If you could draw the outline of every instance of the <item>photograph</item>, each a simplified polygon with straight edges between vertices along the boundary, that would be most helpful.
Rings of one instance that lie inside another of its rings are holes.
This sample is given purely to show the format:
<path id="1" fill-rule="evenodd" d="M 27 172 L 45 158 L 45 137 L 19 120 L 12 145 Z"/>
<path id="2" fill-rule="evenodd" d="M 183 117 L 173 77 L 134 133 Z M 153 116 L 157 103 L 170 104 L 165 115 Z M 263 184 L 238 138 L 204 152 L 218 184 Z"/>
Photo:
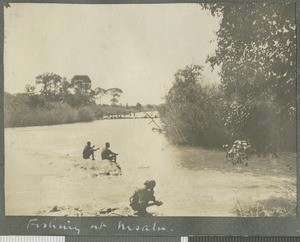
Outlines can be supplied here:
<path id="1" fill-rule="evenodd" d="M 64 217 L 232 217 L 297 217 L 297 182 L 296 109 L 297 93 L 296 86 L 297 66 L 296 19 L 295 2 L 259 3 L 255 2 L 101 4 L 35 3 L 7 3 L 4 7 L 4 190 L 5 216 Z"/>

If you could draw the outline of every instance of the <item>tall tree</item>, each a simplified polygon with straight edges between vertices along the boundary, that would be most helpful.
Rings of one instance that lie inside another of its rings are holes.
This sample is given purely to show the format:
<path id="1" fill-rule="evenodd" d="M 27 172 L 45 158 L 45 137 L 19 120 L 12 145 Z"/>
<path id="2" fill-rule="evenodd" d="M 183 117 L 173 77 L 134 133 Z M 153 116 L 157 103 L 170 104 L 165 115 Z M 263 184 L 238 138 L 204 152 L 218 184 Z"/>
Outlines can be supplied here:
<path id="1" fill-rule="evenodd" d="M 164 124 L 164 128 L 169 139 L 176 144 L 188 144 L 199 145 L 209 147 L 220 147 L 225 138 L 223 127 L 224 127 L 222 117 L 221 104 L 218 90 L 205 84 L 202 73 L 203 67 L 196 65 L 192 65 L 178 71 L 175 75 L 175 79 L 171 88 L 166 96 L 166 102 L 163 108 L 162 116 L 162 120 Z"/>
<path id="2" fill-rule="evenodd" d="M 107 89 L 106 92 L 107 94 L 111 95 L 111 100 L 110 100 L 112 104 L 112 105 L 116 105 L 118 102 L 120 97 L 123 92 L 121 89 L 117 88 L 109 88 L 111 89 Z"/>
<path id="3" fill-rule="evenodd" d="M 94 92 L 92 89 L 91 79 L 86 75 L 75 75 L 71 80 L 71 85 L 74 90 L 74 94 L 72 100 L 72 106 L 76 106 L 76 107 L 80 106 L 84 106 L 89 104 L 94 103 Z"/>
<path id="4" fill-rule="evenodd" d="M 66 102 L 67 102 L 68 98 L 71 94 L 69 89 L 72 87 L 71 83 L 67 81 L 68 80 L 64 77 L 61 82 L 59 88 L 60 97 L 61 101 Z"/>
<path id="5" fill-rule="evenodd" d="M 101 102 L 101 98 L 106 94 L 106 90 L 102 88 L 98 87 L 94 89 L 95 93 L 95 100 L 96 98 L 99 102 L 100 104 Z"/>
<path id="6" fill-rule="evenodd" d="M 287 110 L 291 107 L 295 107 L 296 63 L 296 46 L 295 23 L 295 3 L 271 3 L 267 4 L 253 3 L 226 3 L 224 4 L 209 4 L 203 5 L 207 8 L 214 14 L 219 14 L 222 18 L 220 28 L 217 33 L 217 39 L 218 47 L 214 54 L 208 57 L 208 61 L 213 66 L 222 65 L 221 75 L 224 86 L 228 94 L 233 94 L 238 96 L 241 101 L 256 96 L 258 93 L 271 91 L 275 96 L 276 100 Z"/>
<path id="7" fill-rule="evenodd" d="M 262 139 L 261 134 L 265 133 L 261 146 L 267 146 L 275 140 L 281 140 L 293 147 L 295 143 L 295 124 L 296 90 L 296 55 L 295 12 L 295 3 L 218 3 L 216 4 L 203 4 L 202 6 L 211 11 L 212 15 L 217 15 L 221 18 L 220 27 L 216 34 L 218 47 L 213 55 L 209 56 L 207 60 L 212 67 L 221 66 L 221 74 L 223 88 L 230 101 L 229 106 L 230 111 L 227 118 L 227 124 L 231 125 L 233 133 L 248 137 L 257 141 Z"/>
<path id="8" fill-rule="evenodd" d="M 91 79 L 86 75 L 75 75 L 71 80 L 72 87 L 74 88 L 75 93 L 86 95 L 89 95 L 91 91 Z"/>
<path id="9" fill-rule="evenodd" d="M 136 108 L 140 113 L 142 110 L 142 105 L 139 103 L 137 103 L 135 107 L 136 107 Z"/>
<path id="10" fill-rule="evenodd" d="M 48 101 L 57 101 L 59 98 L 59 88 L 62 77 L 56 74 L 52 73 L 45 73 L 36 77 L 36 84 L 41 85 L 41 88 L 40 92 L 42 96 L 43 97 Z"/>

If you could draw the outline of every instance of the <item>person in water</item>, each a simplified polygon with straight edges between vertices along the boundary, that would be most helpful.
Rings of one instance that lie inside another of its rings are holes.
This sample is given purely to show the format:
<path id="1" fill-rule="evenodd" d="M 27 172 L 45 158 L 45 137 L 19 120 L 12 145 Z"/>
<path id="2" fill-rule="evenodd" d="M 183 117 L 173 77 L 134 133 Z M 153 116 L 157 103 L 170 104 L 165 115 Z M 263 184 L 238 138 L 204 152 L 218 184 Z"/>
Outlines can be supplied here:
<path id="1" fill-rule="evenodd" d="M 106 142 L 108 143 L 105 143 L 105 148 L 103 149 L 101 154 L 102 160 L 107 159 L 113 162 L 116 162 L 117 158 L 116 160 L 116 156 L 119 154 L 113 152 L 109 149 L 110 147 L 110 143 Z"/>
<path id="2" fill-rule="evenodd" d="M 129 203 L 130 201 L 130 207 L 134 210 L 136 215 L 142 216 L 150 214 L 146 211 L 147 207 L 148 207 L 156 205 L 157 206 L 161 206 L 163 203 L 161 201 L 157 201 L 154 195 L 154 187 L 156 186 L 156 182 L 153 180 L 149 180 L 144 183 L 144 187 L 136 190 L 130 198 Z"/>
<path id="3" fill-rule="evenodd" d="M 91 142 L 88 141 L 86 146 L 84 147 L 83 154 L 83 158 L 85 159 L 89 159 L 92 155 L 92 160 L 95 160 L 94 155 L 94 151 L 96 151 L 100 148 L 94 149 L 95 146 L 91 146 Z"/>

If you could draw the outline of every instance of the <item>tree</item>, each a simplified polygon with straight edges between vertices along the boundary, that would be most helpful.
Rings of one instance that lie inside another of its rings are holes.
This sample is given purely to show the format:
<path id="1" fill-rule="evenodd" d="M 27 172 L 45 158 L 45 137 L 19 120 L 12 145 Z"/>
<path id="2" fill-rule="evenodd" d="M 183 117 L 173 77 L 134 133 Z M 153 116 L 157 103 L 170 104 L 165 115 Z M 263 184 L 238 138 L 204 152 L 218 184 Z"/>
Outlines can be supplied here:
<path id="1" fill-rule="evenodd" d="M 139 103 L 136 104 L 136 108 L 138 111 L 142 111 L 142 105 Z"/>
<path id="2" fill-rule="evenodd" d="M 36 87 L 35 86 L 27 85 L 25 87 L 25 92 L 30 96 L 31 96 L 35 95 L 35 91 Z"/>
<path id="3" fill-rule="evenodd" d="M 100 101 L 98 102 L 101 103 L 101 98 L 106 94 L 106 90 L 102 88 L 98 87 L 94 89 L 95 93 L 95 98 Z"/>
<path id="4" fill-rule="evenodd" d="M 75 94 L 90 95 L 92 89 L 91 88 L 91 79 L 86 75 L 75 75 L 71 80 L 71 84 L 74 89 L 75 93 Z"/>
<path id="5" fill-rule="evenodd" d="M 166 101 L 164 106 L 159 109 L 167 136 L 170 140 L 176 144 L 186 144 L 199 145 L 209 147 L 220 147 L 224 140 L 225 136 L 224 132 L 222 104 L 220 92 L 217 88 L 206 85 L 205 84 L 202 74 L 203 67 L 198 65 L 192 65 L 178 71 L 175 75 L 175 79 L 171 88 L 165 98 Z"/>
<path id="6" fill-rule="evenodd" d="M 46 101 L 57 101 L 59 98 L 59 88 L 62 77 L 56 74 L 52 73 L 45 73 L 36 77 L 36 84 L 41 85 L 41 89 L 40 92 L 43 98 L 45 98 Z"/>
<path id="7" fill-rule="evenodd" d="M 112 105 L 116 105 L 118 102 L 120 97 L 123 92 L 121 89 L 117 88 L 109 88 L 111 89 L 107 89 L 106 92 L 107 94 L 111 95 L 111 100 L 110 100 L 112 103 Z"/>
<path id="8" fill-rule="evenodd" d="M 68 80 L 64 77 L 61 82 L 59 88 L 60 99 L 63 101 L 66 101 L 68 96 L 69 94 L 70 96 L 70 90 L 69 90 L 71 87 L 71 83 L 67 81 Z"/>
<path id="9" fill-rule="evenodd" d="M 218 3 L 216 4 L 201 4 L 204 8 L 210 10 L 213 16 L 221 16 L 220 28 L 217 32 L 217 42 L 218 46 L 214 54 L 206 58 L 212 67 L 221 66 L 222 85 L 228 100 L 228 110 L 227 125 L 231 127 L 233 134 L 237 136 L 245 136 L 253 140 L 259 146 L 267 146 L 275 140 L 281 140 L 281 146 L 288 144 L 289 147 L 295 146 L 295 133 L 296 81 L 296 46 L 295 23 L 295 3 L 289 3 Z M 265 134 L 262 142 L 261 133 Z"/>
<path id="10" fill-rule="evenodd" d="M 91 79 L 86 75 L 75 75 L 71 80 L 71 86 L 74 90 L 74 94 L 72 97 L 72 101 L 71 99 L 72 106 L 78 107 L 81 106 L 85 106 L 94 103 L 94 97 L 95 93 L 93 89 L 92 91 L 91 84 Z"/>
<path id="11" fill-rule="evenodd" d="M 25 87 L 25 92 L 28 97 L 29 101 L 28 104 L 30 108 L 35 108 L 39 106 L 41 107 L 42 106 L 45 104 L 45 100 L 43 98 L 36 94 L 35 89 L 36 91 L 36 87 L 35 86 L 27 85 Z"/>
<path id="12" fill-rule="evenodd" d="M 228 94 L 237 94 L 241 100 L 246 99 L 250 96 L 257 95 L 256 91 L 261 92 L 271 88 L 272 94 L 276 94 L 276 98 L 285 108 L 295 106 L 295 95 L 296 51 L 295 18 L 295 5 L 291 3 L 282 4 L 270 4 L 248 3 L 242 4 L 231 3 L 227 4 L 211 4 L 204 5 L 214 14 L 222 15 L 222 19 L 219 30 L 217 34 L 218 47 L 214 54 L 208 57 L 208 61 L 213 67 L 217 65 L 222 65 L 221 75 L 224 86 Z"/>
<path id="13" fill-rule="evenodd" d="M 153 109 L 157 109 L 157 106 L 155 105 L 150 104 L 146 104 L 146 108 L 150 110 Z"/>

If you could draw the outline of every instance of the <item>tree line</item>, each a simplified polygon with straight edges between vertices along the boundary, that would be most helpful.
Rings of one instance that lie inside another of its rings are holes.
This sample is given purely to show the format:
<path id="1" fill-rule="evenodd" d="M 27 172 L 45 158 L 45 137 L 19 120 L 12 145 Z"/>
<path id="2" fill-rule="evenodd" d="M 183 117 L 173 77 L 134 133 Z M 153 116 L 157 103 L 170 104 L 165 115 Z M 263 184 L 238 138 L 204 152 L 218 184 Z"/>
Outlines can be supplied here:
<path id="1" fill-rule="evenodd" d="M 88 75 L 75 75 L 69 82 L 65 77 L 61 77 L 61 76 L 54 73 L 44 73 L 37 76 L 35 81 L 37 86 L 26 85 L 25 92 L 29 95 L 32 107 L 42 106 L 47 102 L 60 102 L 69 104 L 72 107 L 77 107 L 86 106 L 94 104 L 98 101 L 100 104 L 101 98 L 105 95 L 110 95 L 110 100 L 112 105 L 116 105 L 119 101 L 120 96 L 123 92 L 121 89 L 117 88 L 104 89 L 100 87 L 92 88 L 92 82 Z M 37 93 L 37 88 L 39 90 Z"/>
<path id="2" fill-rule="evenodd" d="M 220 66 L 221 84 L 213 86 L 205 84 L 205 79 L 202 74 L 203 67 L 198 65 L 190 65 L 176 73 L 173 85 L 166 96 L 166 101 L 161 110 L 165 131 L 170 140 L 178 144 L 189 144 L 210 147 L 220 147 L 224 144 L 239 139 L 247 140 L 257 148 L 259 153 L 266 153 L 276 149 L 296 151 L 296 58 L 295 7 L 293 3 L 218 3 L 216 4 L 202 4 L 203 9 L 209 10 L 212 15 L 221 17 L 220 28 L 216 33 L 217 48 L 213 54 L 207 57 L 207 62 L 213 67 Z"/>
<path id="3" fill-rule="evenodd" d="M 40 125 L 49 125 L 91 121 L 103 118 L 105 115 L 110 118 L 117 117 L 122 119 L 126 115 L 130 115 L 136 112 L 157 110 L 157 105 L 148 104 L 144 106 L 139 103 L 133 106 L 119 104 L 119 99 L 123 92 L 120 88 L 114 88 L 104 89 L 99 87 L 93 88 L 91 79 L 86 75 L 75 75 L 69 82 L 66 78 L 54 73 L 43 73 L 35 78 L 36 85 L 26 85 L 24 93 L 18 93 L 13 95 L 8 93 L 4 93 L 4 123 L 5 127 L 33 126 Z M 110 99 L 111 105 L 105 104 L 101 104 L 101 99 L 107 95 Z"/>

